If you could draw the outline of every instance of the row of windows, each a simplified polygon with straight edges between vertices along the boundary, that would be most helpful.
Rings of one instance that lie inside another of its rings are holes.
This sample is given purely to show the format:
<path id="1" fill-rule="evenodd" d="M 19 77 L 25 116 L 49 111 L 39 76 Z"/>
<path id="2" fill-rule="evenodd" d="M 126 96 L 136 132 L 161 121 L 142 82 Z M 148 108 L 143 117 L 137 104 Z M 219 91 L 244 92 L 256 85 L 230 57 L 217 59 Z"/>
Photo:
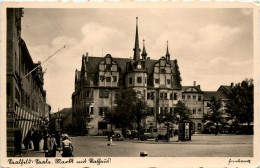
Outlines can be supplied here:
<path id="1" fill-rule="evenodd" d="M 167 108 L 169 107 L 160 107 L 160 109 L 159 113 L 164 113 L 173 112 L 174 108 L 172 107 Z"/>
<path id="2" fill-rule="evenodd" d="M 160 109 L 159 113 L 164 113 L 173 112 L 174 110 L 174 108 L 172 107 L 160 107 Z M 105 114 L 108 110 L 110 108 L 106 107 L 99 107 L 99 116 L 105 116 Z M 88 106 L 84 108 L 84 111 L 88 114 L 92 114 L 90 115 L 94 114 L 94 112 L 93 107 L 88 108 L 90 107 Z M 196 114 L 198 111 L 198 114 L 200 114 L 202 110 L 201 107 L 197 107 L 199 108 L 192 108 L 191 110 L 192 114 Z M 155 108 L 153 107 L 148 107 L 147 111 L 149 115 L 155 115 Z M 83 111 L 81 115 L 85 114 L 83 113 Z"/>
<path id="3" fill-rule="evenodd" d="M 201 114 L 202 110 L 201 107 L 195 108 L 195 107 L 191 109 L 192 113 L 193 114 L 197 114 L 195 113 Z"/>
<path id="4" fill-rule="evenodd" d="M 104 82 L 105 78 L 106 80 L 106 82 L 111 82 L 111 77 L 106 77 L 102 75 L 100 77 L 100 81 L 103 82 Z M 112 76 L 113 82 L 117 82 L 117 76 Z"/>
<path id="5" fill-rule="evenodd" d="M 109 91 L 107 90 L 99 90 L 99 98 L 109 98 Z"/>
<path id="6" fill-rule="evenodd" d="M 160 79 L 159 78 L 155 78 L 155 83 L 158 84 L 160 83 Z M 167 84 L 170 85 L 171 83 L 171 79 L 167 79 Z"/>
<path id="7" fill-rule="evenodd" d="M 188 95 L 182 95 L 182 100 L 186 100 L 190 101 L 192 96 L 192 100 L 195 101 L 201 101 L 202 99 L 202 97 L 200 96 L 192 95 L 194 96 Z M 198 100 L 197 98 L 198 96 Z"/>
<path id="8" fill-rule="evenodd" d="M 131 77 L 130 76 L 128 82 L 130 85 L 133 84 L 133 78 Z M 137 77 L 137 83 L 142 83 L 142 77 Z M 144 78 L 144 82 L 146 85 L 147 80 L 146 82 L 146 78 Z"/>
<path id="9" fill-rule="evenodd" d="M 168 93 L 164 92 L 160 92 L 160 99 L 163 100 L 168 100 Z M 172 93 L 174 94 L 170 93 L 170 100 L 177 100 L 178 98 L 177 93 Z"/>
<path id="10" fill-rule="evenodd" d="M 75 115 L 73 112 L 73 116 L 77 115 L 78 116 L 84 116 L 89 115 L 87 114 L 93 115 L 94 113 L 93 107 L 91 107 L 87 106 L 82 109 L 84 110 L 76 111 Z"/>

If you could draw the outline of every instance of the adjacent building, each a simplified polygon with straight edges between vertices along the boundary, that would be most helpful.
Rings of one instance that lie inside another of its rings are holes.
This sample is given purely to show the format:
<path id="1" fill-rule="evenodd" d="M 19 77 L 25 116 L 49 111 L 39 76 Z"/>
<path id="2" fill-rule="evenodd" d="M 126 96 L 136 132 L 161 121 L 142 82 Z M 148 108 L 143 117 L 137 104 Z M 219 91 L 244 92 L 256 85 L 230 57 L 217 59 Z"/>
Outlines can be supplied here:
<path id="1" fill-rule="evenodd" d="M 204 126 L 203 121 L 202 123 L 203 115 L 203 110 L 204 92 L 200 89 L 200 85 L 196 85 L 196 83 L 194 80 L 194 85 L 192 86 L 183 86 L 182 89 L 182 100 L 185 104 L 185 105 L 189 107 L 191 112 L 191 119 L 193 122 L 192 131 L 196 133 L 202 133 Z"/>
<path id="2" fill-rule="evenodd" d="M 29 129 L 33 127 L 38 127 L 45 124 L 48 118 L 48 114 L 50 110 L 50 106 L 46 102 L 46 92 L 43 88 L 43 84 L 44 84 L 42 67 L 40 66 L 40 62 L 34 63 L 25 42 L 21 37 L 21 18 L 23 15 L 23 10 L 20 8 L 7 8 L 7 57 L 6 76 L 7 74 L 6 83 L 6 96 L 7 102 L 6 106 L 7 110 L 6 116 L 7 120 L 7 156 L 13 156 L 21 154 L 21 147 L 24 139 Z"/>

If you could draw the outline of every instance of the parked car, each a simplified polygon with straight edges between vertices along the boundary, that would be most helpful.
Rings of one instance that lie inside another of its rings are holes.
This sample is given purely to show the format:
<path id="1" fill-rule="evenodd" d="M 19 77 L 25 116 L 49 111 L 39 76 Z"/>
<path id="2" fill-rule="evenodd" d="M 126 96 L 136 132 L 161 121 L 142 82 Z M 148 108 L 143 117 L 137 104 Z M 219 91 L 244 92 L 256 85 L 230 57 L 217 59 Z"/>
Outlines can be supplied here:
<path id="1" fill-rule="evenodd" d="M 127 136 L 127 138 L 133 139 L 138 137 L 138 131 L 136 130 L 127 130 L 126 134 Z"/>
<path id="2" fill-rule="evenodd" d="M 168 141 L 169 141 L 170 137 L 166 135 L 162 135 L 160 134 L 156 137 L 155 141 L 158 142 L 159 140 Z"/>
<path id="3" fill-rule="evenodd" d="M 110 135 L 108 135 L 108 139 L 109 141 L 111 136 L 113 140 L 122 141 L 124 140 L 123 136 L 121 132 L 122 131 L 116 130 L 115 130 L 111 132 L 110 131 Z"/>

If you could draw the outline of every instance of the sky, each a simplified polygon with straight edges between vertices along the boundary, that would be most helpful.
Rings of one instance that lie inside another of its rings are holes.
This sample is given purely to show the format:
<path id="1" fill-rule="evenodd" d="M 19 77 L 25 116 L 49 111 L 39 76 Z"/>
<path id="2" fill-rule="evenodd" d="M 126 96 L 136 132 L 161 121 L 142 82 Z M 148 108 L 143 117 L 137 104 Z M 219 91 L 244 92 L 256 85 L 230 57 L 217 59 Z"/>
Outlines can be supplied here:
<path id="1" fill-rule="evenodd" d="M 145 45 L 148 56 L 152 59 L 158 59 L 166 54 L 166 45 L 168 40 L 169 50 L 172 60 L 177 58 L 182 80 L 182 86 L 192 86 L 194 80 L 199 85 L 203 91 L 216 91 L 220 85 L 230 85 L 231 82 L 238 83 L 245 79 L 253 77 L 253 16 L 252 9 L 240 8 L 171 8 L 167 9 L 131 8 L 118 8 L 114 9 L 104 8 L 51 9 L 45 8 L 25 8 L 22 20 L 22 37 L 25 41 L 34 62 L 43 61 L 65 45 L 67 46 L 57 54 L 42 65 L 43 70 L 47 69 L 44 75 L 44 88 L 47 92 L 47 103 L 52 106 L 52 112 L 56 112 L 59 109 L 71 107 L 72 102 L 71 97 L 74 90 L 75 70 L 80 70 L 82 55 L 88 52 L 92 56 L 102 57 L 109 53 L 112 57 L 129 58 L 133 58 L 133 51 L 135 38 L 136 18 L 138 16 L 139 39 L 141 50 L 143 46 L 143 39 L 145 39 Z"/>

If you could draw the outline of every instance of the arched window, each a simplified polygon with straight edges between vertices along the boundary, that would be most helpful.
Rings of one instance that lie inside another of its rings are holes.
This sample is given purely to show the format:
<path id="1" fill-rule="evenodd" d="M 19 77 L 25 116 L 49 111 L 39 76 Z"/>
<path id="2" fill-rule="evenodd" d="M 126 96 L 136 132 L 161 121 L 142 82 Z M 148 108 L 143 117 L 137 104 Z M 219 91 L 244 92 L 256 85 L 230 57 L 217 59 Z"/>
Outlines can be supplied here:
<path id="1" fill-rule="evenodd" d="M 200 123 L 198 123 L 197 126 L 197 130 L 201 130 L 201 128 L 202 124 Z"/>

